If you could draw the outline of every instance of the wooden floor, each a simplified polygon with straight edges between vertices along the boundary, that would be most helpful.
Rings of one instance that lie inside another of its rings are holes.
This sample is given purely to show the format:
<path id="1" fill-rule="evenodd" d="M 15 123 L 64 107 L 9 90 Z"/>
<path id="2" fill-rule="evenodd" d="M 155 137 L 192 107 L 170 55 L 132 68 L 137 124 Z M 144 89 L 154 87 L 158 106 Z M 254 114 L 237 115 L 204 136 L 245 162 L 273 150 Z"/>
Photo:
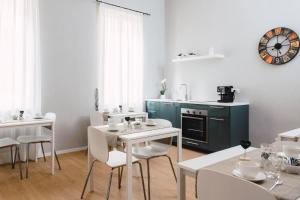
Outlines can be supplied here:
<path id="1" fill-rule="evenodd" d="M 0 166 L 0 200 L 73 200 L 80 199 L 81 192 L 83 187 L 85 178 L 87 174 L 87 157 L 83 151 L 74 153 L 66 154 L 59 156 L 63 170 L 57 172 L 55 176 L 50 175 L 50 157 L 45 164 L 41 158 L 38 163 L 32 162 L 30 164 L 29 179 L 20 180 L 19 177 L 18 168 L 12 170 L 10 165 Z M 176 184 L 168 160 L 165 158 L 157 158 L 150 161 L 151 177 L 151 195 L 153 200 L 157 199 L 172 200 L 176 200 Z M 95 165 L 95 191 L 92 193 L 85 193 L 85 199 L 91 200 L 98 199 L 104 199 L 108 181 L 108 175 L 109 169 L 100 163 Z M 118 200 L 125 199 L 126 195 L 126 173 L 124 173 L 122 188 L 119 190 L 117 186 L 117 170 L 113 177 L 110 199 L 113 200 Z M 144 199 L 141 185 L 140 178 L 135 177 L 133 186 L 134 194 L 134 199 L 142 200 Z M 194 180 L 191 178 L 187 178 L 187 199 L 194 200 Z M 202 154 L 188 150 L 184 150 L 183 155 L 185 159 L 201 156 Z M 170 154 L 174 163 L 176 156 L 176 148 L 172 147 Z M 146 175 L 146 169 L 145 162 L 142 161 L 143 165 L 144 175 Z M 145 177 L 145 184 L 147 184 L 147 177 Z"/>

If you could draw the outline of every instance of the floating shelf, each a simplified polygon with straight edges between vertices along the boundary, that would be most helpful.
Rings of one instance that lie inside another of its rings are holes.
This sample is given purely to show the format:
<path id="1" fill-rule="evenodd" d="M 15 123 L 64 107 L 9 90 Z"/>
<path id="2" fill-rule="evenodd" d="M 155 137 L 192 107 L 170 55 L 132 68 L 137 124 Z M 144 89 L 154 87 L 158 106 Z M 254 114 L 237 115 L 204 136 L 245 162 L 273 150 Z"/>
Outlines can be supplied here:
<path id="1" fill-rule="evenodd" d="M 223 59 L 225 56 L 221 54 L 215 54 L 213 55 L 194 56 L 185 56 L 187 57 L 173 59 L 172 62 L 185 62 L 190 61 L 201 60 L 216 59 Z"/>

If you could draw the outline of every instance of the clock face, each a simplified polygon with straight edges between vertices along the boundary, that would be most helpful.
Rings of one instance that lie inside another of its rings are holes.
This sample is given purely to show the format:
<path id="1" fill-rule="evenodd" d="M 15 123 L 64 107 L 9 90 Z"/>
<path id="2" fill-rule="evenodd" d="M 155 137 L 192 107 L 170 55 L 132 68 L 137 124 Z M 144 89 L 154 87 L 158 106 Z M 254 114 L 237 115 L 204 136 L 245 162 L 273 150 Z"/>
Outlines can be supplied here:
<path id="1" fill-rule="evenodd" d="M 299 38 L 297 34 L 293 31 L 290 29 L 282 27 L 278 27 L 269 31 L 261 38 L 258 49 L 259 51 L 260 57 L 266 62 L 270 64 L 279 65 L 284 64 L 292 60 L 297 54 L 299 50 Z"/>

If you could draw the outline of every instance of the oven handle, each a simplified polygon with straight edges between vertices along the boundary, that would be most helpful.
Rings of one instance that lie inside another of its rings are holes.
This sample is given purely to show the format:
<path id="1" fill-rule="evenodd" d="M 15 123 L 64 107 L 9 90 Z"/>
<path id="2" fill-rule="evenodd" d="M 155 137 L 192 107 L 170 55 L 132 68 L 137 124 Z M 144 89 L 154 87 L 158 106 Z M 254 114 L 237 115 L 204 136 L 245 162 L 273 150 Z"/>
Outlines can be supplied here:
<path id="1" fill-rule="evenodd" d="M 199 144 L 194 142 L 186 141 L 184 141 L 188 144 L 191 144 L 199 146 Z"/>
<path id="2" fill-rule="evenodd" d="M 182 116 L 182 118 L 192 119 L 196 119 L 204 121 L 203 120 L 203 118 L 191 117 L 186 116 Z"/>
<path id="3" fill-rule="evenodd" d="M 210 120 L 219 121 L 225 121 L 225 119 L 221 118 L 210 118 Z"/>
<path id="4" fill-rule="evenodd" d="M 186 130 L 197 132 L 203 133 L 203 131 L 195 129 L 188 129 Z"/>

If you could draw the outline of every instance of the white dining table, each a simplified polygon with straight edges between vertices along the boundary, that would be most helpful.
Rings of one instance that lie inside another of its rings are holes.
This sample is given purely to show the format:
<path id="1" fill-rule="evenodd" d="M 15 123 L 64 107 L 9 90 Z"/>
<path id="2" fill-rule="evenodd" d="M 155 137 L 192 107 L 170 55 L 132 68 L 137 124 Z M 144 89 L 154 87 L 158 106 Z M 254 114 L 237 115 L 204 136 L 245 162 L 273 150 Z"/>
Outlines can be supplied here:
<path id="1" fill-rule="evenodd" d="M 132 176 L 133 175 L 132 170 L 132 146 L 139 143 L 152 141 L 155 140 L 172 137 L 177 136 L 177 160 L 178 162 L 182 161 L 182 138 L 181 129 L 173 128 L 163 128 L 159 129 L 154 130 L 137 132 L 129 134 L 119 136 L 119 140 L 125 143 L 127 148 L 126 152 L 127 156 L 126 158 L 127 168 L 127 200 L 131 200 L 133 199 L 133 195 Z M 94 186 L 93 175 L 92 173 L 89 180 L 89 190 L 92 191 L 94 190 Z M 92 156 L 89 152 L 88 155 L 88 169 L 90 169 L 91 164 L 93 160 Z"/>
<path id="2" fill-rule="evenodd" d="M 178 172 L 177 189 L 177 200 L 185 200 L 186 198 L 186 176 L 196 177 L 195 178 L 195 180 L 197 180 L 197 171 L 201 169 L 214 164 L 243 154 L 244 150 L 240 145 L 233 147 L 223 150 L 216 152 L 203 156 L 181 162 L 178 163 L 177 168 Z M 257 149 L 253 147 L 247 148 L 247 152 L 250 152 Z M 197 187 L 197 182 L 196 182 L 195 187 Z M 197 191 L 196 189 L 195 192 Z"/>
<path id="3" fill-rule="evenodd" d="M 23 120 L 13 120 L 2 122 L 0 124 L 0 129 L 9 128 L 18 128 L 37 127 L 44 127 L 50 130 L 52 134 L 51 133 L 52 138 L 51 147 L 51 172 L 53 176 L 55 173 L 55 159 L 54 155 L 55 143 L 55 121 L 48 119 L 25 119 Z"/>

